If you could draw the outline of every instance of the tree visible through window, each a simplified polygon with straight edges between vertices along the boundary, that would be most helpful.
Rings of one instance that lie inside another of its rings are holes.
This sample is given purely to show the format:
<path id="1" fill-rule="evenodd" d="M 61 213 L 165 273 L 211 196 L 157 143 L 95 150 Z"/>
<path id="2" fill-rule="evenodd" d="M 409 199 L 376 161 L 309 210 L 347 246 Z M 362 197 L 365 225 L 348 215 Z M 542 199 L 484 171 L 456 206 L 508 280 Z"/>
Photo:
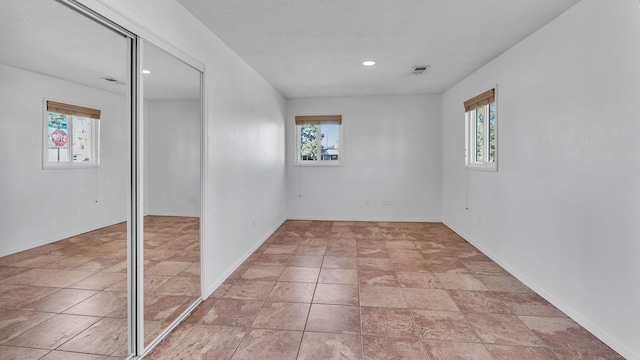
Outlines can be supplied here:
<path id="1" fill-rule="evenodd" d="M 311 164 L 339 164 L 341 143 L 341 126 L 342 122 L 340 114 L 332 116 L 296 116 L 297 140 L 297 151 L 296 162 L 298 165 Z"/>
<path id="2" fill-rule="evenodd" d="M 305 161 L 310 160 L 314 161 L 318 159 L 318 146 L 317 141 L 318 129 L 318 125 L 309 124 L 305 124 L 300 126 L 300 142 L 301 146 L 300 151 L 300 159 Z"/>
<path id="3" fill-rule="evenodd" d="M 491 170 L 496 170 L 497 142 L 497 125 L 496 114 L 495 89 L 492 89 L 469 100 L 464 103 L 465 108 L 467 148 L 466 149 L 466 162 L 468 167 Z"/>

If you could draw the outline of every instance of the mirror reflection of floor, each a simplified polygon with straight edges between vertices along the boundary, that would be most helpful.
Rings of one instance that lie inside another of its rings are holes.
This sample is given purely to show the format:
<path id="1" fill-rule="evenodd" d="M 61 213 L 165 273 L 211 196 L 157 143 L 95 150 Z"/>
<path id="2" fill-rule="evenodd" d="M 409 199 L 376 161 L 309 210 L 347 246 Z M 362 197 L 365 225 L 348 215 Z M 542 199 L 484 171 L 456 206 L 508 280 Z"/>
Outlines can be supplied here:
<path id="1" fill-rule="evenodd" d="M 149 343 L 196 300 L 200 295 L 200 281 L 199 218 L 189 217 L 145 216 L 144 277 L 145 344 Z"/>
<path id="2" fill-rule="evenodd" d="M 0 258 L 0 353 L 9 358 L 39 358 L 43 356 L 68 356 L 72 353 L 92 354 L 124 358 L 127 354 L 127 266 L 126 223 L 121 223 Z M 199 296 L 199 218 L 147 216 L 145 220 L 145 268 L 148 273 L 145 277 L 145 331 L 147 344 Z"/>

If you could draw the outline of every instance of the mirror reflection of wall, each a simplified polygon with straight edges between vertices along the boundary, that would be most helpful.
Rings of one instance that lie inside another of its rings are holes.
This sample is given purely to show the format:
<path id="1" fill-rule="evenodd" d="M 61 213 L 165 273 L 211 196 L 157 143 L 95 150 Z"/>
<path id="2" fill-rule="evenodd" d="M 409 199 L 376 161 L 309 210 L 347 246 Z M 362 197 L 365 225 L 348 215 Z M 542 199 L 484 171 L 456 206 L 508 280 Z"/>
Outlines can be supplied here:
<path id="1" fill-rule="evenodd" d="M 144 285 L 145 342 L 146 346 L 172 322 L 176 319 L 200 297 L 200 177 L 201 127 L 200 72 L 182 62 L 168 53 L 146 42 L 143 47 L 143 74 L 144 190 Z"/>
<path id="2" fill-rule="evenodd" d="M 71 352 L 110 356 L 128 355 L 127 334 L 127 194 L 129 165 L 127 130 L 129 123 L 126 107 L 127 52 L 129 39 L 55 1 L 22 0 L 0 2 L 0 95 L 3 109 L 0 166 L 2 173 L 0 185 L 0 340 L 2 355 L 11 358 L 39 358 L 50 352 L 62 358 Z M 49 119 L 47 100 L 98 110 L 99 119 L 77 121 L 68 110 L 56 110 L 55 121 Z M 50 153 L 57 155 L 50 159 L 54 164 L 45 168 L 42 157 Z M 99 145 L 100 162 L 97 166 L 94 150 Z M 60 137 L 54 143 L 50 137 L 55 130 Z"/>

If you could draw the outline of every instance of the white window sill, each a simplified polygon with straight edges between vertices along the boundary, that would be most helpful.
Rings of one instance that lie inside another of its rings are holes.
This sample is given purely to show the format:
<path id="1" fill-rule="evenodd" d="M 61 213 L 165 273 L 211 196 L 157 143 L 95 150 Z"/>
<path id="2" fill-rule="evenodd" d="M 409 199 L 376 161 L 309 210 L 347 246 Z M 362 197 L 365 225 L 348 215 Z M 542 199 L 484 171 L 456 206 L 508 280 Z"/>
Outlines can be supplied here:
<path id="1" fill-rule="evenodd" d="M 293 165 L 296 167 L 339 167 L 343 166 L 343 164 L 330 162 L 331 161 L 314 161 L 312 162 L 297 162 Z"/>
<path id="2" fill-rule="evenodd" d="M 474 163 L 472 164 L 468 164 L 466 167 L 467 170 L 488 171 L 487 172 L 498 172 L 497 163 Z"/>
<path id="3" fill-rule="evenodd" d="M 43 166 L 43 170 L 48 170 L 69 169 L 89 169 L 98 168 L 101 166 L 94 164 L 83 164 L 73 165 L 69 164 L 59 165 L 53 165 L 49 164 Z"/>

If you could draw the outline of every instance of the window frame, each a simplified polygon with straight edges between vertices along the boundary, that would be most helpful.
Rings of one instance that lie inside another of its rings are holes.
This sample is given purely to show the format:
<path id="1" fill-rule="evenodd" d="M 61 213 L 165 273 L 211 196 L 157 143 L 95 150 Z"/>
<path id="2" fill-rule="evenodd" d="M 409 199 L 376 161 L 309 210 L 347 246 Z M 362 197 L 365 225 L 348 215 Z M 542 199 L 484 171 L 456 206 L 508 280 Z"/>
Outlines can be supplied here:
<path id="1" fill-rule="evenodd" d="M 78 105 L 70 105 L 74 102 L 56 100 L 49 98 L 43 98 L 43 112 L 42 145 L 42 169 L 46 170 L 84 168 L 96 168 L 100 167 L 100 111 L 92 108 Z M 58 162 L 49 161 L 49 135 L 48 131 L 49 113 L 62 113 L 68 116 L 67 121 L 68 151 L 68 161 Z M 73 129 L 73 116 L 79 117 L 91 120 L 91 135 L 92 161 L 88 162 L 73 162 L 73 144 L 72 140 L 74 136 Z M 65 112 L 49 111 L 49 102 L 56 103 L 73 107 L 90 110 L 97 112 L 97 118 L 94 113 L 91 117 L 85 116 L 81 113 L 71 114 Z"/>
<path id="2" fill-rule="evenodd" d="M 498 172 L 499 145 L 498 136 L 498 96 L 497 85 L 495 87 L 465 102 L 465 168 L 472 170 L 491 171 Z M 486 109 L 487 117 L 483 125 L 483 133 L 487 135 L 483 137 L 483 148 L 488 150 L 483 152 L 483 161 L 478 161 L 475 155 L 475 151 L 477 144 L 477 138 L 476 115 L 478 107 Z M 489 161 L 490 153 L 490 129 L 491 125 L 489 119 L 490 104 L 494 104 L 494 149 L 494 161 Z M 481 106 L 476 104 L 472 105 L 473 109 L 467 111 L 467 104 L 476 100 L 489 92 L 493 91 L 493 99 L 486 103 L 480 102 Z"/>
<path id="3" fill-rule="evenodd" d="M 296 116 L 294 124 L 296 141 L 294 166 L 328 167 L 335 166 L 344 166 L 344 148 L 343 144 L 344 124 L 342 120 L 342 115 L 303 115 L 301 116 Z M 322 160 L 322 137 L 320 136 L 316 138 L 318 152 L 316 160 L 301 160 L 301 131 L 303 126 L 311 123 L 312 121 L 314 125 L 319 126 L 319 133 L 322 134 L 322 125 L 338 125 L 338 156 L 337 160 Z M 311 119 L 309 123 L 305 124 L 299 124 L 300 119 Z"/>

